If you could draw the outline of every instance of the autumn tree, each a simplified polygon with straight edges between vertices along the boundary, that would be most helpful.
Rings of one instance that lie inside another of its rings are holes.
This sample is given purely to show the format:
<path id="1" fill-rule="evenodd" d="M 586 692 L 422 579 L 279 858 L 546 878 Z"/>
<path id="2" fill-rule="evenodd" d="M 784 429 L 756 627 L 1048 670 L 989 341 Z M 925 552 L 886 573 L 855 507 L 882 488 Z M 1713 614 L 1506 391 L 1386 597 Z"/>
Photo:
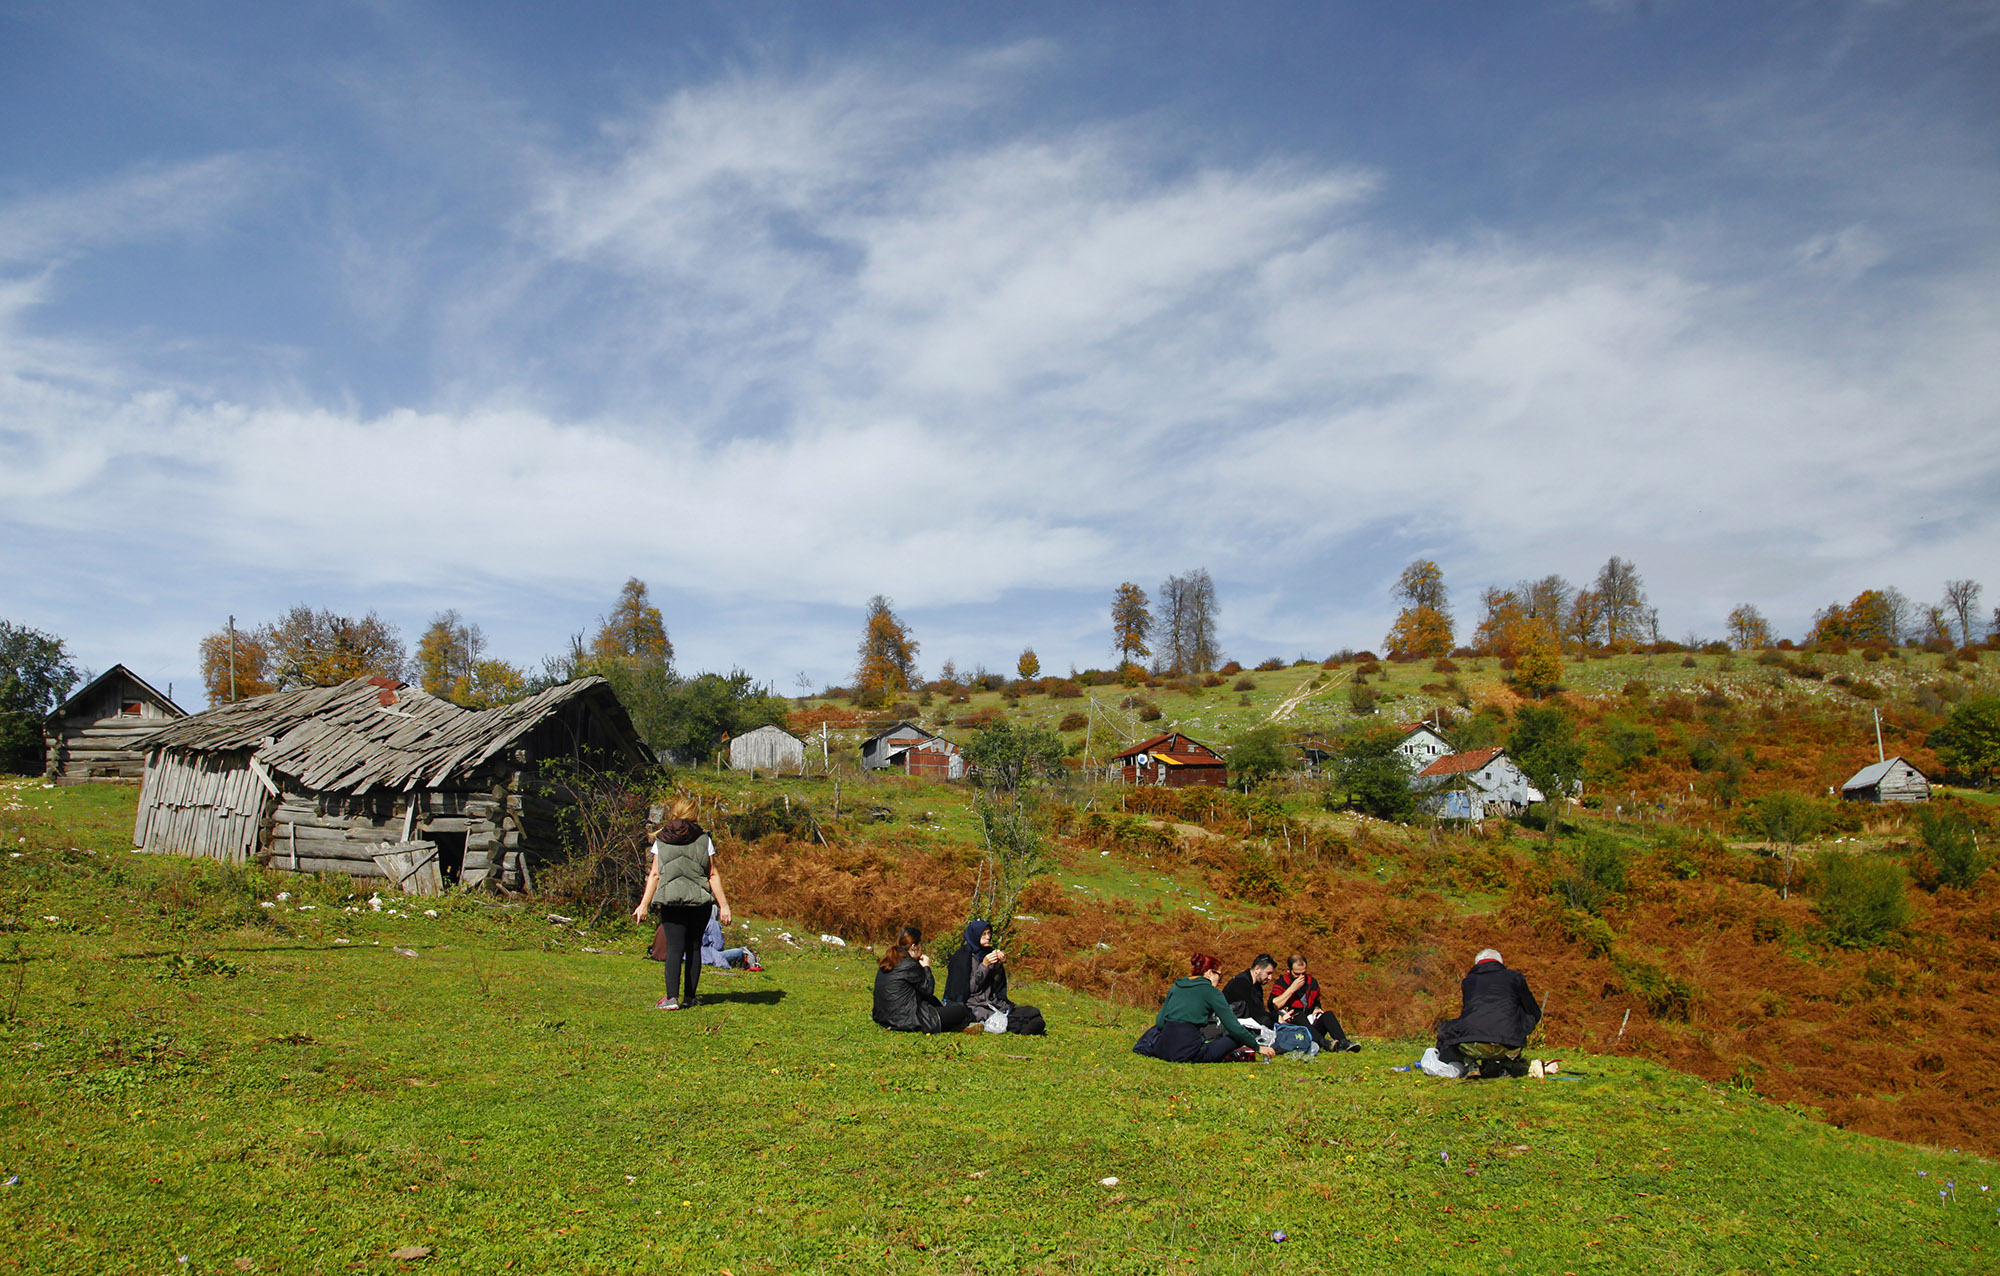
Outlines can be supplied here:
<path id="1" fill-rule="evenodd" d="M 268 645 L 278 690 L 301 686 L 331 686 L 361 676 L 384 676 L 400 680 L 404 672 L 405 651 L 397 628 L 371 611 L 358 619 L 299 603 L 258 634 Z"/>
<path id="2" fill-rule="evenodd" d="M 1219 646 L 1217 638 L 1218 611 L 1213 580 L 1205 567 L 1184 574 L 1170 576 L 1160 588 L 1162 649 L 1158 655 L 1165 671 L 1180 674 L 1209 672 L 1219 661 Z"/>
<path id="3" fill-rule="evenodd" d="M 1969 646 L 1973 644 L 1972 627 L 1982 586 L 1977 582 L 1969 579 L 1949 580 L 1945 586 L 1943 606 L 1955 616 L 1960 629 L 1960 646 Z"/>
<path id="4" fill-rule="evenodd" d="M 1989 784 L 1995 772 L 2000 770 L 2000 695 L 1987 693 L 1969 697 L 1954 707 L 1945 723 L 1929 734 L 1927 744 L 1936 750 L 1947 768 L 1977 778 L 1982 785 Z"/>
<path id="5" fill-rule="evenodd" d="M 650 601 L 647 584 L 635 577 L 625 583 L 611 612 L 600 620 L 600 629 L 591 645 L 592 658 L 602 661 L 617 661 L 637 665 L 671 666 L 673 650 L 661 612 Z"/>
<path id="6" fill-rule="evenodd" d="M 1020 678 L 1026 680 L 1035 678 L 1039 675 L 1041 666 L 1037 655 L 1032 647 L 1024 649 L 1017 661 L 1017 673 Z"/>
<path id="7" fill-rule="evenodd" d="M 1151 654 L 1147 641 L 1152 629 L 1152 620 L 1147 593 L 1135 583 L 1126 582 L 1117 587 L 1111 611 L 1114 633 L 1114 649 L 1120 653 L 1122 666 L 1135 664 Z"/>
<path id="8" fill-rule="evenodd" d="M 486 639 L 479 625 L 464 620 L 454 608 L 436 614 L 418 643 L 414 661 L 419 686 L 427 694 L 459 702 L 470 689 L 475 665 L 485 651 Z"/>
<path id="9" fill-rule="evenodd" d="M 1514 656 L 1524 613 L 1517 591 L 1493 586 L 1484 590 L 1481 599 L 1483 615 L 1473 634 L 1469 644 L 1476 652 L 1507 658 Z"/>
<path id="10" fill-rule="evenodd" d="M 1731 611 L 1728 618 L 1728 630 L 1731 644 L 1737 649 L 1743 651 L 1766 648 L 1772 644 L 1772 633 L 1769 623 L 1757 607 L 1746 602 Z"/>
<path id="11" fill-rule="evenodd" d="M 1578 589 L 1570 598 L 1561 626 L 1561 636 L 1574 644 L 1578 649 L 1587 649 L 1598 640 L 1603 614 L 1600 596 L 1593 590 Z"/>
<path id="12" fill-rule="evenodd" d="M 1600 615 L 1605 645 L 1629 644 L 1638 641 L 1649 622 L 1647 600 L 1642 579 L 1634 565 L 1614 555 L 1598 573 L 1594 590 Z"/>
<path id="13" fill-rule="evenodd" d="M 1432 560 L 1417 560 L 1403 570 L 1394 594 L 1405 603 L 1383 644 L 1391 654 L 1419 657 L 1446 656 L 1454 646 L 1453 622 L 1448 607 L 1447 593 L 1440 567 Z"/>
<path id="14" fill-rule="evenodd" d="M 881 707 L 894 694 L 910 688 L 917 680 L 915 659 L 920 647 L 906 625 L 892 610 L 892 600 L 879 594 L 869 600 L 863 636 L 858 649 L 859 661 L 855 676 L 857 702 L 865 707 Z"/>
<path id="15" fill-rule="evenodd" d="M 1516 681 L 1540 697 L 1556 689 L 1560 684 L 1563 670 L 1559 643 L 1540 625 L 1528 624 L 1523 627 L 1522 636 L 1515 649 L 1516 664 L 1514 674 Z"/>
<path id="16" fill-rule="evenodd" d="M 267 640 L 267 627 L 254 630 L 237 629 L 233 638 L 227 628 L 205 635 L 199 643 L 199 668 L 208 704 L 218 705 L 230 702 L 232 697 L 242 699 L 271 693 L 277 689 L 272 650 Z M 231 678 L 232 650 L 235 678 Z"/>
<path id="17" fill-rule="evenodd" d="M 1815 613 L 1811 639 L 1817 643 L 1846 642 L 1860 644 L 1878 642 L 1893 644 L 1899 640 L 1894 591 L 1863 590 L 1845 608 L 1836 602 Z"/>

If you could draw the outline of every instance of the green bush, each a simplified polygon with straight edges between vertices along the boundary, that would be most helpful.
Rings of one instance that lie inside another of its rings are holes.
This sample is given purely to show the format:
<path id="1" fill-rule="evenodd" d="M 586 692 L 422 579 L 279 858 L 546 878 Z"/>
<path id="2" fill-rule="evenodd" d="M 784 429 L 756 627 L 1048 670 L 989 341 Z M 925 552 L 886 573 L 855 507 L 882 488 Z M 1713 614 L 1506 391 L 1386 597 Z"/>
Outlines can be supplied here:
<path id="1" fill-rule="evenodd" d="M 1967 890 L 1993 862 L 1990 853 L 1979 846 L 1974 830 L 1957 814 L 1930 809 L 1920 812 L 1918 817 L 1920 837 L 1924 848 L 1913 866 L 1918 883 L 1926 889 L 1934 891 L 1944 886 Z"/>
<path id="2" fill-rule="evenodd" d="M 1858 854 L 1836 853 L 1822 856 L 1815 868 L 1816 911 L 1830 941 L 1846 947 L 1866 947 L 1882 942 L 1906 926 L 1910 910 L 1904 891 L 1903 867 L 1891 861 Z"/>

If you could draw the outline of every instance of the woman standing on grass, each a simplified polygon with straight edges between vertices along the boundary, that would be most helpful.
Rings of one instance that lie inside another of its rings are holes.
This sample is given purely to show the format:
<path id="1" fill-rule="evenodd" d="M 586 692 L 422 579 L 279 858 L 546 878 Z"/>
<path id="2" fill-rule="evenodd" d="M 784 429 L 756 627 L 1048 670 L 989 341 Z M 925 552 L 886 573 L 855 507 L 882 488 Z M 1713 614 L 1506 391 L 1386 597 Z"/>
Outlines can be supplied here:
<path id="1" fill-rule="evenodd" d="M 928 955 L 923 953 L 921 928 L 908 924 L 900 929 L 897 940 L 881 957 L 874 985 L 872 1015 L 877 1024 L 893 1031 L 931 1033 L 962 1031 L 971 1020 L 971 1013 L 963 1002 L 942 1006 L 934 994 L 935 982 Z"/>
<path id="2" fill-rule="evenodd" d="M 1239 1047 L 1256 1047 L 1258 1037 L 1240 1023 L 1220 990 L 1219 962 L 1207 954 L 1195 954 L 1191 960 L 1191 976 L 1175 981 L 1156 1019 L 1156 1038 L 1149 1053 L 1154 1057 L 1169 1062 L 1211 1063 L 1225 1061 Z M 1219 1023 L 1223 1035 L 1207 1041 L 1201 1029 L 1212 1022 Z M 1273 1058 L 1276 1052 L 1270 1047 L 1257 1047 L 1258 1054 Z"/>
<path id="3" fill-rule="evenodd" d="M 698 810 L 693 800 L 682 795 L 672 803 L 669 820 L 650 832 L 652 861 L 639 905 L 634 910 L 635 921 L 643 924 L 649 915 L 656 922 L 665 964 L 665 992 L 654 1008 L 673 1011 L 697 1005 L 701 941 L 711 905 L 717 909 L 721 924 L 730 924 L 733 916 L 714 860 L 715 850 L 711 837 L 694 820 Z"/>

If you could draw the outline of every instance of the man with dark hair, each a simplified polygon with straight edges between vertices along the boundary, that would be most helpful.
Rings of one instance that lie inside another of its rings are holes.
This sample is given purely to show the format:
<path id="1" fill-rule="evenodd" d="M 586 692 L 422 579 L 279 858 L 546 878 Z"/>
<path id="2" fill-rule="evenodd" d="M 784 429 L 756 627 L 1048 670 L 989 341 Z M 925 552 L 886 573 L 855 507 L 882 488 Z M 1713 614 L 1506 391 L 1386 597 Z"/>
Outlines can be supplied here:
<path id="1" fill-rule="evenodd" d="M 1229 1002 L 1238 1018 L 1250 1018 L 1267 1027 L 1272 1026 L 1273 1019 L 1268 1004 L 1268 987 L 1276 975 L 1276 960 L 1269 953 L 1259 953 L 1247 970 L 1234 976 L 1223 990 L 1224 999 Z"/>

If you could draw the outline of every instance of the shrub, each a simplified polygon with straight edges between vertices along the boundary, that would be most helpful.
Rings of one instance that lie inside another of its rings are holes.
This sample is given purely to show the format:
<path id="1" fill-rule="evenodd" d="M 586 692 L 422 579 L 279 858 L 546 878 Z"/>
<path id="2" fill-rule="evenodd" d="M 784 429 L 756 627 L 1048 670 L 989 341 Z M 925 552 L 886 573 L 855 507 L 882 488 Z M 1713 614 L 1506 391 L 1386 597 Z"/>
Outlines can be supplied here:
<path id="1" fill-rule="evenodd" d="M 1239 661 L 1231 660 L 1214 672 L 1226 677 L 1242 672 L 1242 666 Z"/>
<path id="2" fill-rule="evenodd" d="M 1696 668 L 1698 663 L 1692 655 L 1684 657 L 1679 665 L 1684 668 Z"/>
<path id="3" fill-rule="evenodd" d="M 1442 673 L 1455 673 L 1459 671 L 1459 666 L 1451 659 L 1447 657 L 1440 657 L 1432 662 L 1432 671 Z"/>
<path id="4" fill-rule="evenodd" d="M 1380 697 L 1373 687 L 1357 679 L 1350 687 L 1348 698 L 1350 708 L 1356 715 L 1365 715 L 1375 713 Z"/>
<path id="5" fill-rule="evenodd" d="M 1980 662 L 1980 654 L 1977 648 L 1967 646 L 1958 650 L 1956 654 L 1958 659 L 1964 662 L 1976 664 Z"/>
<path id="6" fill-rule="evenodd" d="M 1075 681 L 1061 680 L 1054 683 L 1050 688 L 1048 694 L 1054 699 L 1069 699 L 1080 698 L 1083 694 L 1082 688 Z"/>
<path id="7" fill-rule="evenodd" d="M 1878 944 L 1903 928 L 1909 917 L 1902 867 L 1892 861 L 1854 853 L 1834 853 L 1822 856 L 1815 869 L 1816 911 L 1830 941 L 1843 946 L 1862 947 Z"/>
<path id="8" fill-rule="evenodd" d="M 1730 648 L 1726 642 L 1714 641 L 1704 644 L 1700 649 L 1703 654 L 1720 656 L 1729 654 Z"/>
<path id="9" fill-rule="evenodd" d="M 1230 689 L 1240 692 L 1256 690 L 1256 683 L 1250 678 L 1246 676 L 1237 679 Z"/>
<path id="10" fill-rule="evenodd" d="M 1919 812 L 1919 833 L 1924 849 L 1913 865 L 1919 885 L 1932 892 L 1944 886 L 1967 890 L 1986 870 L 1993 860 L 1990 854 L 1979 846 L 1974 831 L 1963 818 L 1951 813 L 1932 809 Z"/>
<path id="11" fill-rule="evenodd" d="M 1004 712 L 996 707 L 987 707 L 970 712 L 955 719 L 954 724 L 963 729 L 978 729 L 989 726 L 1004 719 Z"/>
<path id="12" fill-rule="evenodd" d="M 1217 687 L 1223 685 L 1225 678 L 1218 674 L 1209 674 L 1203 678 L 1202 683 L 1203 687 Z"/>
<path id="13" fill-rule="evenodd" d="M 1381 666 L 1374 657 L 1370 656 L 1361 660 L 1357 666 L 1357 675 L 1361 677 L 1371 677 L 1381 673 Z"/>
<path id="14" fill-rule="evenodd" d="M 1649 683 L 1638 680 L 1627 681 L 1622 688 L 1623 694 L 1632 699 L 1643 700 L 1650 696 L 1652 688 Z"/>
<path id="15" fill-rule="evenodd" d="M 1287 665 L 1281 658 L 1273 657 L 1260 662 L 1254 669 L 1258 672 L 1273 672 L 1283 670 Z"/>
<path id="16" fill-rule="evenodd" d="M 1138 713 L 1140 720 L 1148 722 L 1156 721 L 1162 717 L 1162 711 L 1155 705 L 1148 703 L 1141 708 Z"/>
<path id="17" fill-rule="evenodd" d="M 1087 715 L 1079 712 L 1073 712 L 1064 716 L 1059 723 L 1058 730 L 1066 732 L 1086 729 L 1089 720 Z"/>

